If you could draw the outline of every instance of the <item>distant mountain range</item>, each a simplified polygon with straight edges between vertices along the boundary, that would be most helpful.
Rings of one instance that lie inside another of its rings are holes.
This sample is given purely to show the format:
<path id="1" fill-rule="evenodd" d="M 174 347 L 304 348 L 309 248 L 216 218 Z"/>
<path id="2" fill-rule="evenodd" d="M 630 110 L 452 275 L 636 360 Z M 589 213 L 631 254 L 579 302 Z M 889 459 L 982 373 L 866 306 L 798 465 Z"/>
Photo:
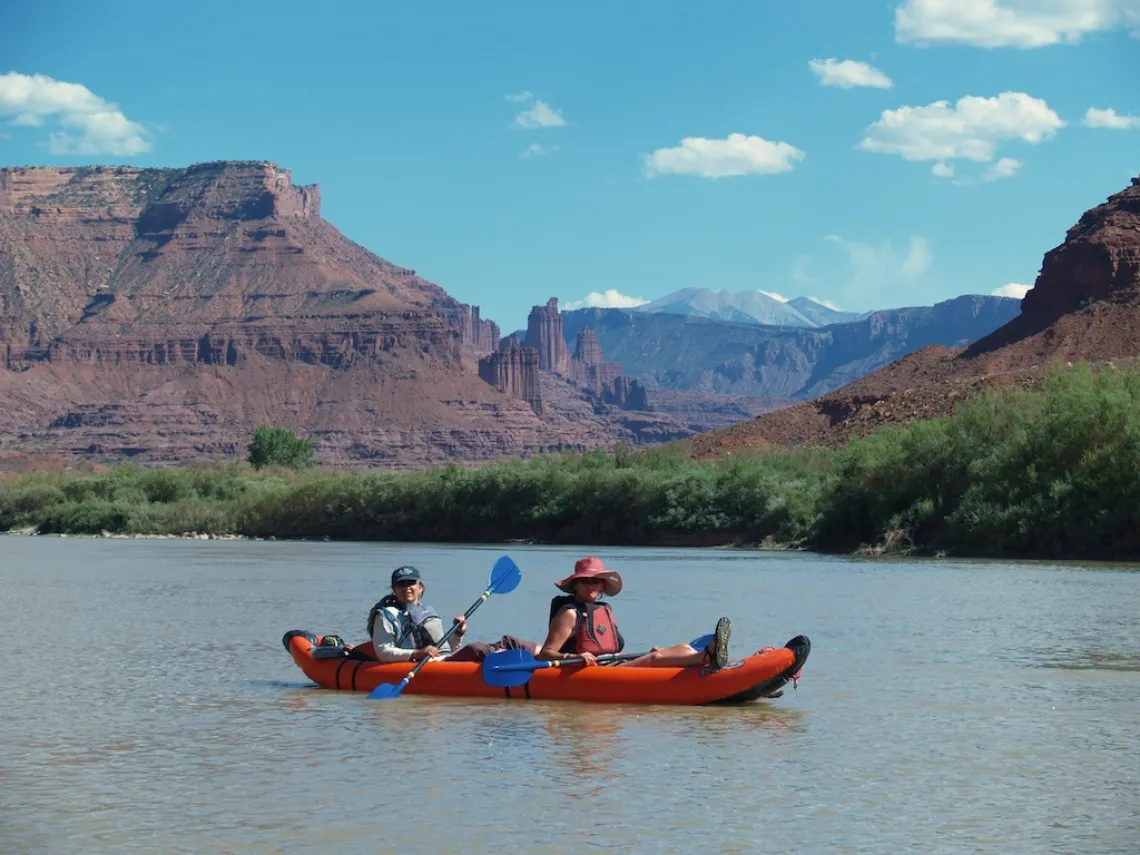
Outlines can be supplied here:
<path id="1" fill-rule="evenodd" d="M 620 363 L 625 374 L 637 379 L 652 390 L 673 390 L 802 401 L 835 389 L 928 345 L 963 346 L 990 333 L 1020 314 L 1020 299 L 968 294 L 935 305 L 875 311 L 854 319 L 821 327 L 808 323 L 775 325 L 721 320 L 679 312 L 592 308 L 563 312 L 563 332 L 572 353 L 580 329 L 592 327 L 605 359 Z"/>
<path id="2" fill-rule="evenodd" d="M 763 291 L 751 290 L 732 292 L 727 290 L 715 291 L 708 289 L 691 287 L 679 290 L 637 307 L 631 311 L 646 313 L 683 315 L 721 321 L 807 328 L 814 328 L 858 320 L 870 314 L 838 311 L 808 297 L 799 297 L 786 301 Z"/>

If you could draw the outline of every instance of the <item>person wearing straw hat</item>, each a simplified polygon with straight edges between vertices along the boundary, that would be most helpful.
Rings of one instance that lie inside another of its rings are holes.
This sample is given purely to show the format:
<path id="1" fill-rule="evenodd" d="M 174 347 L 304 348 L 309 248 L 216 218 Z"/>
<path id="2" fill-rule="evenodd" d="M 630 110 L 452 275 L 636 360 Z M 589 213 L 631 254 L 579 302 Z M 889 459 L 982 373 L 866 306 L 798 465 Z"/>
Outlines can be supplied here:
<path id="1" fill-rule="evenodd" d="M 548 635 L 535 657 L 540 660 L 555 661 L 579 656 L 586 665 L 596 665 L 598 655 L 618 653 L 624 648 L 624 642 L 609 604 L 601 601 L 602 596 L 614 597 L 622 590 L 623 584 L 620 573 L 606 567 L 600 558 L 589 556 L 576 561 L 573 573 L 554 584 L 567 595 L 557 596 L 551 601 Z M 727 617 L 722 617 L 717 623 L 712 642 L 704 650 L 698 650 L 686 643 L 662 648 L 654 647 L 648 654 L 620 664 L 621 666 L 662 667 L 705 666 L 723 668 L 728 662 L 728 642 L 732 625 Z"/>

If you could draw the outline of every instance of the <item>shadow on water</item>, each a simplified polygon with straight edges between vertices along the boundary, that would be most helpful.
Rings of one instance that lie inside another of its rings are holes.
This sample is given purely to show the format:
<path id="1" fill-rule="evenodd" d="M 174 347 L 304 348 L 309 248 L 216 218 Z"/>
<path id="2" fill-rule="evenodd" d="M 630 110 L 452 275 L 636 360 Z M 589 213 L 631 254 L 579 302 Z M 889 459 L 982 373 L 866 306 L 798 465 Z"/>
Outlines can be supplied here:
<path id="1" fill-rule="evenodd" d="M 799 708 L 779 706 L 779 702 L 755 702 L 733 706 L 607 705 L 568 701 L 531 701 L 521 704 L 517 701 L 411 696 L 396 702 L 367 702 L 386 728 L 405 719 L 417 721 L 430 728 L 434 721 L 443 726 L 459 717 L 474 723 L 480 735 L 490 740 L 505 740 L 537 747 L 541 745 L 583 747 L 583 733 L 592 737 L 588 745 L 601 744 L 634 732 L 665 737 L 688 735 L 701 739 L 736 738 L 744 732 L 801 733 L 806 730 L 806 713 Z"/>
<path id="2" fill-rule="evenodd" d="M 271 680 L 248 680 L 244 684 L 253 688 L 268 689 L 312 690 L 320 688 L 314 682 L 302 682 Z"/>
<path id="3" fill-rule="evenodd" d="M 1038 663 L 1041 668 L 1079 671 L 1113 671 L 1140 672 L 1140 656 L 1123 654 L 1089 652 L 1081 655 L 1074 655 L 1070 660 L 1050 661 Z"/>
<path id="4" fill-rule="evenodd" d="M 469 719 L 483 715 L 482 729 L 486 735 L 530 740 L 530 731 L 541 727 L 545 737 L 557 741 L 563 734 L 588 732 L 595 734 L 619 733 L 622 727 L 634 725 L 640 728 L 659 726 L 675 729 L 688 729 L 708 735 L 738 735 L 741 730 L 785 730 L 801 732 L 805 729 L 804 710 L 779 705 L 778 699 L 723 706 L 650 705 L 626 704 L 613 706 L 571 701 L 520 701 L 488 698 L 465 698 L 408 694 L 384 701 L 371 701 L 364 693 L 328 692 L 311 683 L 271 680 L 251 680 L 246 683 L 252 687 L 301 691 L 300 697 L 314 700 L 322 698 L 354 705 L 359 702 L 361 716 L 377 716 L 387 728 L 405 719 L 430 727 L 434 721 L 442 724 L 459 716 Z"/>

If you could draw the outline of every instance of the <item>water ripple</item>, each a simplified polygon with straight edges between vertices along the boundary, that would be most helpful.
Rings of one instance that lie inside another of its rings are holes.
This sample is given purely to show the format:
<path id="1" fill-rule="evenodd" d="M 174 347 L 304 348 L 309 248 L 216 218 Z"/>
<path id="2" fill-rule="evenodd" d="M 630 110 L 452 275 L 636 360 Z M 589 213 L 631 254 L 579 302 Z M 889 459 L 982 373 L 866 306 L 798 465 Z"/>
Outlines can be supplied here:
<path id="1" fill-rule="evenodd" d="M 733 650 L 739 653 L 807 633 L 814 649 L 802 681 L 778 700 L 735 708 L 680 708 L 403 697 L 385 702 L 318 690 L 293 666 L 279 639 L 287 628 L 314 628 L 356 639 L 390 568 L 411 561 L 428 573 L 432 604 L 461 611 L 479 590 L 498 550 L 374 544 L 201 543 L 0 538 L 0 589 L 9 641 L 0 686 L 0 852 L 58 855 L 101 853 L 561 853 L 578 850 L 629 853 L 1133 852 L 1140 837 L 1140 626 L 1135 618 L 1140 575 L 1061 566 L 862 561 L 705 550 L 602 550 L 603 559 L 621 567 L 628 588 L 614 606 L 635 649 L 708 631 L 722 611 L 734 619 Z M 511 547 L 525 582 L 510 598 L 492 598 L 471 622 L 474 637 L 539 636 L 552 584 L 578 550 Z"/>

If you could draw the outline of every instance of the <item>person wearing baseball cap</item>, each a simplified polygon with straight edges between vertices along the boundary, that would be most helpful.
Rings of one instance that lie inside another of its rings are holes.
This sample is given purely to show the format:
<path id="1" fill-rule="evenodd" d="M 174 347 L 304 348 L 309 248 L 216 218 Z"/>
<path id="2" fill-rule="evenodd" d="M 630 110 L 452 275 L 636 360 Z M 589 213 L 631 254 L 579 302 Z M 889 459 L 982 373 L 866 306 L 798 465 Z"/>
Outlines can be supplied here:
<path id="1" fill-rule="evenodd" d="M 367 630 L 372 639 L 374 656 L 381 662 L 414 661 L 440 656 L 444 652 L 450 652 L 450 642 L 440 643 L 445 633 L 442 619 L 436 610 L 420 601 L 426 589 L 420 570 L 411 565 L 401 565 L 391 573 L 391 592 L 373 606 L 368 619 Z M 458 642 L 467 629 L 462 623 L 453 634 Z"/>
<path id="2" fill-rule="evenodd" d="M 623 589 L 623 582 L 619 573 L 606 567 L 601 559 L 595 556 L 588 556 L 576 562 L 573 573 L 554 583 L 567 596 L 556 596 L 551 602 L 548 635 L 535 658 L 551 661 L 579 657 L 588 665 L 596 665 L 598 655 L 614 654 L 623 650 L 624 642 L 609 603 L 600 602 L 602 596 L 614 597 Z M 651 667 L 675 667 L 704 666 L 724 668 L 728 661 L 728 642 L 732 625 L 727 617 L 722 617 L 717 623 L 712 642 L 703 650 L 698 650 L 688 644 L 679 644 L 663 648 L 654 647 L 648 654 L 620 664 L 626 666 Z"/>
<path id="3" fill-rule="evenodd" d="M 448 642 L 442 642 L 445 631 L 442 619 L 434 609 L 420 601 L 426 589 L 420 570 L 411 565 L 402 565 L 394 570 L 391 576 L 391 592 L 372 608 L 366 629 L 371 638 L 374 657 L 382 662 L 417 661 L 427 658 L 445 657 L 450 661 L 480 661 L 491 652 L 518 647 L 535 654 L 540 645 L 512 636 L 504 636 L 495 643 L 474 642 L 458 646 L 466 632 L 466 619 L 462 614 L 452 619 L 457 626 L 453 637 L 457 642 L 454 648 Z"/>

